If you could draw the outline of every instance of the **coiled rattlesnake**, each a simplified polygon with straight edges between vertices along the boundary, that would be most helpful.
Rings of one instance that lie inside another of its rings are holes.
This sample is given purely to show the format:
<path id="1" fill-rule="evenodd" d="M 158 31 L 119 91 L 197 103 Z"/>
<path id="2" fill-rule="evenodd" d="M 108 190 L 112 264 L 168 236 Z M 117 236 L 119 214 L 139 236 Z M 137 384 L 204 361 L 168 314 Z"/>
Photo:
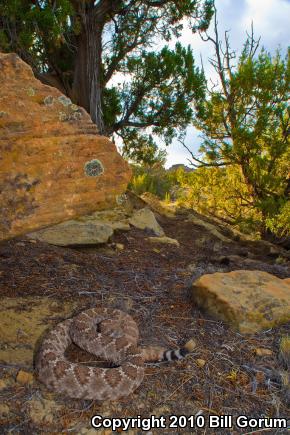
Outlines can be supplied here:
<path id="1" fill-rule="evenodd" d="M 183 348 L 176 350 L 165 350 L 164 348 L 151 346 L 144 348 L 137 347 L 139 333 L 138 326 L 131 316 L 117 309 L 93 308 L 82 312 L 74 318 L 63 321 L 50 331 L 42 343 L 37 356 L 35 366 L 39 379 L 50 389 L 73 398 L 104 400 L 114 400 L 130 394 L 141 384 L 144 374 L 144 361 L 168 361 L 180 359 L 193 350 L 194 345 L 193 341 L 189 341 Z M 114 364 L 114 368 L 104 368 L 88 366 L 69 361 L 65 355 L 66 348 L 73 342 L 85 350 Z"/>

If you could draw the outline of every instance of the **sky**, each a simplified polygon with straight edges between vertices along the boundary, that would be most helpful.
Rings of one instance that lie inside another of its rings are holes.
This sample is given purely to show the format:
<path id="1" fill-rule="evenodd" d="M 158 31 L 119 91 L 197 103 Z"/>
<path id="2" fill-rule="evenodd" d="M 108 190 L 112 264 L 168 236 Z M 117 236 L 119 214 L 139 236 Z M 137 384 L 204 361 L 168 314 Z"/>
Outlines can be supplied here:
<path id="1" fill-rule="evenodd" d="M 274 53 L 279 45 L 284 53 L 287 48 L 290 44 L 290 0 L 216 0 L 217 14 L 220 32 L 221 36 L 225 30 L 230 31 L 230 41 L 232 49 L 239 51 L 241 50 L 246 37 L 246 32 L 250 31 L 252 21 L 254 28 L 254 33 L 256 38 L 261 37 L 261 41 L 260 46 L 264 46 L 267 51 Z M 200 56 L 202 55 L 204 66 L 208 78 L 213 73 L 207 65 L 207 59 L 211 57 L 212 51 L 211 45 L 200 40 L 199 35 L 193 35 L 188 28 L 184 28 L 181 38 L 178 39 L 184 46 L 191 45 L 196 59 L 197 64 L 200 64 Z M 174 143 L 166 148 L 168 154 L 167 158 L 166 167 L 170 167 L 174 164 L 181 163 L 188 165 L 189 154 L 176 140 Z M 191 126 L 188 130 L 185 143 L 195 154 L 198 150 L 199 146 L 201 142 L 200 133 Z M 172 42 L 173 47 L 176 42 Z"/>

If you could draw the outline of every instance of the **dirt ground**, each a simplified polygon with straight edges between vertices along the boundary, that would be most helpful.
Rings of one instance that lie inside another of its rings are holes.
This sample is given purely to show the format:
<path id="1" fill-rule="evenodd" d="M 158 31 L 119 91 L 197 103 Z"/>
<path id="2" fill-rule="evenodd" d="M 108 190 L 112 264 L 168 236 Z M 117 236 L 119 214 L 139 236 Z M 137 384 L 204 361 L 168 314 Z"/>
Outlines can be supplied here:
<path id="1" fill-rule="evenodd" d="M 19 364 L 0 363 L 0 432 L 18 434 L 94 434 L 89 422 L 93 415 L 116 417 L 138 417 L 181 415 L 190 416 L 203 415 L 206 421 L 209 415 L 245 415 L 251 417 L 289 417 L 286 395 L 278 381 L 268 374 L 278 372 L 283 369 L 278 358 L 279 341 L 282 334 L 289 334 L 289 325 L 246 337 L 231 330 L 224 324 L 201 312 L 191 301 L 191 283 L 200 276 L 206 273 L 239 269 L 265 270 L 281 278 L 289 277 L 289 260 L 277 261 L 279 255 L 255 242 L 233 241 L 229 243 L 222 242 L 199 226 L 185 220 L 181 213 L 175 218 L 160 217 L 159 221 L 168 236 L 180 241 L 180 247 L 150 243 L 146 238 L 152 234 L 135 229 L 114 235 L 110 245 L 104 247 L 60 248 L 39 242 L 33 243 L 25 236 L 0 245 L 0 277 L 1 297 L 15 298 L 33 296 L 45 296 L 61 302 L 72 301 L 76 303 L 75 313 L 96 305 L 117 307 L 129 312 L 139 324 L 142 345 L 153 344 L 176 348 L 192 337 L 198 343 L 193 353 L 182 361 L 146 365 L 146 374 L 142 385 L 130 396 L 118 401 L 99 403 L 91 401 L 69 399 L 50 392 L 35 379 L 28 384 L 15 381 L 19 368 L 33 374 L 33 367 L 23 367 Z M 206 426 L 202 429 L 186 428 L 159 429 L 146 432 L 141 429 L 127 433 L 185 433 L 220 434 L 254 433 L 254 429 L 211 429 Z M 72 360 L 89 361 L 91 356 L 72 347 L 68 353 Z M 257 356 L 256 348 L 270 349 L 269 355 Z M 63 319 L 61 312 L 58 317 L 53 318 L 47 326 L 51 327 Z M 124 250 L 117 249 L 115 244 L 124 244 Z M 287 433 L 278 429 L 266 433 Z M 230 255 L 237 255 L 240 259 L 231 260 Z M 112 430 L 106 429 L 103 433 L 110 434 Z M 0 348 L 5 346 L 0 337 Z"/>

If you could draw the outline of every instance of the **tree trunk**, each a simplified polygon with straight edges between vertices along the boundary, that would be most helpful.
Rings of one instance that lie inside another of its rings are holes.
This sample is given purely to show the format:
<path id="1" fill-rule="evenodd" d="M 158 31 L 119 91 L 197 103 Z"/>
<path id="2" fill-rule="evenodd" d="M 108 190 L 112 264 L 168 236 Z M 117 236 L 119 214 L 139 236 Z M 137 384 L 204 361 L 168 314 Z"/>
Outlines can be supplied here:
<path id="1" fill-rule="evenodd" d="M 90 115 L 93 121 L 97 126 L 101 135 L 104 131 L 104 125 L 102 107 L 102 41 L 103 23 L 97 21 L 93 8 L 88 8 L 82 11 L 81 15 L 81 32 L 77 37 L 77 52 L 75 62 L 73 86 L 72 96 L 75 103 L 85 108 Z"/>

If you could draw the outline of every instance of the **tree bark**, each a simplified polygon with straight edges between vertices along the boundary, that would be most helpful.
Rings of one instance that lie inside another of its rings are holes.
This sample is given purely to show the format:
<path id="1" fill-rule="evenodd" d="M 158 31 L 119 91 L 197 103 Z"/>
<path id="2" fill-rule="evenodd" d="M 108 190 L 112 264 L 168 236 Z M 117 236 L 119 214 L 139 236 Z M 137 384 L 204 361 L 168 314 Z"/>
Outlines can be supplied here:
<path id="1" fill-rule="evenodd" d="M 85 9 L 83 9 L 80 15 L 81 19 L 81 31 L 77 38 L 77 52 L 75 61 L 73 85 L 73 89 L 72 93 L 74 102 L 79 105 L 85 108 L 90 115 L 93 121 L 97 126 L 100 134 L 104 133 L 104 126 L 102 106 L 102 35 L 104 23 L 97 20 L 93 4 Z"/>

